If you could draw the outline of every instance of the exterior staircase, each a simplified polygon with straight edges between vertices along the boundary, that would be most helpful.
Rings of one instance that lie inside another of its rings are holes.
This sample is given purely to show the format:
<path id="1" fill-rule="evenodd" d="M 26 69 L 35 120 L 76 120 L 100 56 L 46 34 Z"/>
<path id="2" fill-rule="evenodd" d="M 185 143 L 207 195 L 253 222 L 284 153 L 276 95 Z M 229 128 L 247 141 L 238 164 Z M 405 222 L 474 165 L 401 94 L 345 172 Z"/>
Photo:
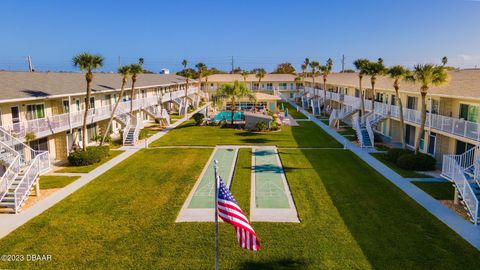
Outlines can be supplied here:
<path id="1" fill-rule="evenodd" d="M 166 126 L 170 125 L 170 116 L 168 113 L 166 109 L 164 109 L 160 110 L 157 106 L 151 106 L 143 108 L 144 111 L 152 117 L 157 120 L 163 125 Z"/>
<path id="2" fill-rule="evenodd" d="M 130 146 L 135 145 L 138 140 L 138 136 L 140 131 L 143 127 L 143 121 L 139 118 L 131 114 L 124 109 L 119 106 L 118 108 L 118 112 L 115 117 L 116 120 L 122 124 L 123 128 L 123 145 Z"/>
<path id="3" fill-rule="evenodd" d="M 321 106 L 322 106 L 324 102 L 323 103 L 323 98 L 318 97 L 316 98 L 312 98 L 310 101 L 310 106 L 312 110 L 312 114 L 315 116 L 319 116 L 321 113 Z"/>
<path id="4" fill-rule="evenodd" d="M 358 114 L 358 112 L 352 116 L 352 127 L 356 132 L 356 133 L 358 140 L 359 145 L 363 148 L 372 148 L 374 144 L 374 136 L 373 131 L 371 127 L 372 126 L 367 123 L 369 122 L 364 122 L 362 121 L 363 117 L 361 119 Z"/>
<path id="5" fill-rule="evenodd" d="M 0 213 L 17 213 L 21 211 L 22 207 L 34 188 L 38 181 L 40 174 L 48 170 L 50 167 L 49 153 L 45 151 L 38 151 L 34 150 L 19 140 L 12 136 L 2 128 L 0 126 L 0 158 L 1 164 L 5 169 L 3 174 L 0 179 Z"/>
<path id="6" fill-rule="evenodd" d="M 452 182 L 454 186 L 457 195 L 468 214 L 471 222 L 477 225 L 480 220 L 480 211 L 479 207 L 480 195 L 480 145 L 478 145 L 459 155 L 443 155 L 443 161 L 442 172 L 441 176 Z"/>

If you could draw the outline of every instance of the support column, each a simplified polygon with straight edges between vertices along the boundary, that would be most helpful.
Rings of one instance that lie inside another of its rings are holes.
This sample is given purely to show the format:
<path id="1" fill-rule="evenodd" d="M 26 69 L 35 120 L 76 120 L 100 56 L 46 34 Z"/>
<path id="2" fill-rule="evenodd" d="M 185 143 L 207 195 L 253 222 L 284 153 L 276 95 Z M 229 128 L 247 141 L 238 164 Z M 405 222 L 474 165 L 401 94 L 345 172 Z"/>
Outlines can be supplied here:
<path id="1" fill-rule="evenodd" d="M 458 190 L 455 186 L 454 191 L 454 205 L 458 205 L 459 203 L 459 195 Z"/>

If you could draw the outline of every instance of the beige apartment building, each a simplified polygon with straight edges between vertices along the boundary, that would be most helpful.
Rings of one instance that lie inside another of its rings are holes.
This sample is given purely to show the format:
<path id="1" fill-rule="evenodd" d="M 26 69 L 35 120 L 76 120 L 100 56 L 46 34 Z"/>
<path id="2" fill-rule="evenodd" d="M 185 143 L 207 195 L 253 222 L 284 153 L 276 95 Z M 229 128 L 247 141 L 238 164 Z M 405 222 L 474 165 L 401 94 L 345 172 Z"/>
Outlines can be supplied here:
<path id="1" fill-rule="evenodd" d="M 32 149 L 40 151 L 49 151 L 51 160 L 64 160 L 73 148 L 81 146 L 83 134 L 81 128 L 84 119 L 86 87 L 85 75 L 81 73 L 45 72 L 0 72 L 0 125 L 2 130 L 28 144 Z M 122 131 L 137 136 L 144 123 L 155 121 L 169 121 L 168 112 L 173 111 L 184 113 L 190 105 L 198 106 L 200 95 L 192 80 L 187 90 L 186 78 L 171 74 L 140 74 L 135 85 L 136 93 L 132 100 L 131 80 L 128 81 L 122 101 L 119 105 L 116 113 L 111 131 L 113 136 L 119 136 Z M 89 144 L 94 144 L 96 139 L 104 133 L 114 105 L 119 96 L 122 80 L 121 75 L 110 73 L 95 73 L 92 85 L 92 93 L 89 103 L 87 140 Z"/>

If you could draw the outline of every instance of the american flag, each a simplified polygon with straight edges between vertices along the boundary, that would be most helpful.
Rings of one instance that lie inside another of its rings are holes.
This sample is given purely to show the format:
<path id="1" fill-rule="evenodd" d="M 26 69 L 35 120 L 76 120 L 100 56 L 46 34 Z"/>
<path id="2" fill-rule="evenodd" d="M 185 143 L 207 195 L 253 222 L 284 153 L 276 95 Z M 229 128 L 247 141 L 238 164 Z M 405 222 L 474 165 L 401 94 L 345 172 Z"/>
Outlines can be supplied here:
<path id="1" fill-rule="evenodd" d="M 255 251 L 260 250 L 260 241 L 250 224 L 227 187 L 222 180 L 220 176 L 218 176 L 219 180 L 218 201 L 217 205 L 218 213 L 219 217 L 225 222 L 230 224 L 234 226 L 237 234 L 237 239 L 241 247 L 246 249 Z"/>

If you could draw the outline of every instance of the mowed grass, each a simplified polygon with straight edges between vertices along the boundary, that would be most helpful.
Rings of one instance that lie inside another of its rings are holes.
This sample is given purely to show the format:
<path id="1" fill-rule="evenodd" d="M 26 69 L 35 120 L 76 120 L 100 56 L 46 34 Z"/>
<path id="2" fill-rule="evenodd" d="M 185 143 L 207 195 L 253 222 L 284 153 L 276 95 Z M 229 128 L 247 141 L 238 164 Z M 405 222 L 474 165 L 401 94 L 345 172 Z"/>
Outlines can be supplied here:
<path id="1" fill-rule="evenodd" d="M 43 175 L 45 176 L 40 176 L 40 187 L 41 189 L 45 189 L 62 188 L 66 186 L 81 177 L 79 176 L 63 176 L 47 175 Z"/>
<path id="2" fill-rule="evenodd" d="M 438 200 L 453 200 L 454 198 L 454 189 L 451 182 L 423 182 L 417 181 L 419 182 L 412 181 L 412 183 L 430 195 L 434 198 Z"/>
<path id="3" fill-rule="evenodd" d="M 261 240 L 262 250 L 255 253 L 238 248 L 233 227 L 224 223 L 220 224 L 220 269 L 466 269 L 478 262 L 479 252 L 472 247 L 349 151 L 341 150 L 304 150 L 282 149 L 280 154 L 301 221 L 299 224 L 279 223 L 252 223 Z M 0 262 L 0 268 L 28 269 L 212 269 L 214 264 L 214 223 L 174 223 L 177 214 L 211 154 L 212 149 L 148 149 L 137 153 L 0 241 L 0 254 L 52 254 L 52 262 Z M 249 211 L 251 154 L 249 149 L 241 149 L 231 190 L 245 213 Z"/>
<path id="4" fill-rule="evenodd" d="M 276 145 L 279 147 L 342 147 L 339 143 L 312 122 L 299 122 L 300 126 L 296 127 L 282 126 L 281 131 L 262 133 L 249 132 L 241 129 L 225 128 L 217 126 L 196 126 L 191 119 L 181 125 L 150 145 L 151 147 L 160 146 L 190 145 L 199 146 L 230 145 Z"/>
<path id="5" fill-rule="evenodd" d="M 63 173 L 88 173 L 112 159 L 124 152 L 123 150 L 110 150 L 109 152 L 109 156 L 103 160 L 101 162 L 86 166 L 68 166 L 62 168 L 54 172 Z"/>
<path id="6" fill-rule="evenodd" d="M 285 110 L 288 109 L 288 113 L 295 119 L 307 119 L 307 117 L 302 113 L 298 111 L 297 111 L 296 107 L 292 106 L 290 103 L 286 102 L 279 102 L 278 107 L 281 108 L 281 104 L 283 104 Z"/>
<path id="7" fill-rule="evenodd" d="M 431 176 L 414 171 L 406 170 L 398 167 L 395 163 L 391 162 L 385 158 L 385 153 L 370 153 L 371 155 L 397 173 L 401 176 L 405 178 L 431 178 Z"/>

